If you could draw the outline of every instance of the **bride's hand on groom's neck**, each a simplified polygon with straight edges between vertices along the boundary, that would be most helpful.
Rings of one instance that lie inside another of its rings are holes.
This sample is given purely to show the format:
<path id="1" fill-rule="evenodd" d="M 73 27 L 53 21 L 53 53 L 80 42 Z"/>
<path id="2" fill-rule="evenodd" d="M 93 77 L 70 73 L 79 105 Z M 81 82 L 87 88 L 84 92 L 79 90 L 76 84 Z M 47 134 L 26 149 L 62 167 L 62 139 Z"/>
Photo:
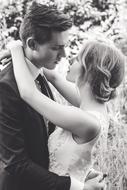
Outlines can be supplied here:
<path id="1" fill-rule="evenodd" d="M 8 64 L 11 63 L 11 58 L 12 60 L 11 53 L 11 48 L 15 47 L 22 46 L 22 42 L 19 40 L 15 41 L 13 41 L 9 43 L 7 47 L 9 49 L 2 50 L 0 53 L 0 63 L 3 67 L 4 66 Z"/>
<path id="2" fill-rule="evenodd" d="M 10 63 L 11 59 L 11 52 L 8 48 L 7 50 L 2 50 L 2 52 L 0 52 L 0 64 L 3 66 L 8 65 L 6 64 Z"/>

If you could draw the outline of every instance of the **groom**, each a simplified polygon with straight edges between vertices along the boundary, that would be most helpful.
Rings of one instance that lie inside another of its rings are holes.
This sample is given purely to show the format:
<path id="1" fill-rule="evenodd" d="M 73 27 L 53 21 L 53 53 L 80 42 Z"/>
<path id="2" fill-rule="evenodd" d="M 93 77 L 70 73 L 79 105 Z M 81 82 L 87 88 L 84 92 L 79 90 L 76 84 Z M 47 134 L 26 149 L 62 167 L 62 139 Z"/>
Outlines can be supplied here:
<path id="1" fill-rule="evenodd" d="M 8 64 L 0 73 L 0 190 L 83 190 L 83 188 L 89 190 L 100 189 L 99 183 L 85 183 L 85 187 L 79 182 L 71 177 L 59 176 L 48 171 L 49 161 L 49 155 L 47 143 L 48 143 L 48 137 L 55 127 L 52 123 L 48 123 L 44 117 L 43 117 L 22 100 L 21 100 L 16 83 L 13 72 L 12 64 Z M 68 30 L 72 25 L 71 21 L 63 14 L 54 8 L 35 3 L 33 3 L 24 19 L 20 29 L 20 36 L 23 43 L 24 50 L 29 68 L 38 87 L 45 95 L 53 99 L 53 96 L 45 78 L 39 75 L 40 71 L 40 68 L 44 67 L 50 69 L 54 69 L 61 58 L 65 56 L 64 48 L 68 35 Z"/>

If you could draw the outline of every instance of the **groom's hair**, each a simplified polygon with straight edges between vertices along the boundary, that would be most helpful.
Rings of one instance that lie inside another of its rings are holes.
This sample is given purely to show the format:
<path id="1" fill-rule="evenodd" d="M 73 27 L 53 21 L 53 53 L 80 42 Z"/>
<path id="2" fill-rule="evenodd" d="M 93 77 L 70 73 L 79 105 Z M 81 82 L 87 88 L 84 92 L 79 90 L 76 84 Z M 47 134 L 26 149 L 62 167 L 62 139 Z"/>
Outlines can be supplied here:
<path id="1" fill-rule="evenodd" d="M 25 16 L 21 25 L 20 30 L 20 37 L 24 45 L 26 42 L 27 38 L 32 37 L 40 44 L 42 44 L 51 40 L 52 35 L 52 31 L 56 31 L 61 32 L 68 30 L 72 25 L 71 19 L 66 16 L 63 12 L 59 11 L 58 10 L 55 6 L 48 5 L 44 5 L 36 2 L 33 2 L 28 12 Z"/>

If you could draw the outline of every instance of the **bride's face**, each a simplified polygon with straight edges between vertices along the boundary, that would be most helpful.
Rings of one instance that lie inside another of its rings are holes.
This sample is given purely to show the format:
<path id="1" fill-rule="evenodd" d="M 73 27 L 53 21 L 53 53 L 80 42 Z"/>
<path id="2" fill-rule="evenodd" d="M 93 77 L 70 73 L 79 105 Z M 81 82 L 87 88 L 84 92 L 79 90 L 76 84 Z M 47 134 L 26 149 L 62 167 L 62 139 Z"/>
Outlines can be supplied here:
<path id="1" fill-rule="evenodd" d="M 73 58 L 70 62 L 70 65 L 69 65 L 66 77 L 67 80 L 71 82 L 76 82 L 77 79 L 81 71 L 81 66 L 78 60 L 78 57 Z"/>

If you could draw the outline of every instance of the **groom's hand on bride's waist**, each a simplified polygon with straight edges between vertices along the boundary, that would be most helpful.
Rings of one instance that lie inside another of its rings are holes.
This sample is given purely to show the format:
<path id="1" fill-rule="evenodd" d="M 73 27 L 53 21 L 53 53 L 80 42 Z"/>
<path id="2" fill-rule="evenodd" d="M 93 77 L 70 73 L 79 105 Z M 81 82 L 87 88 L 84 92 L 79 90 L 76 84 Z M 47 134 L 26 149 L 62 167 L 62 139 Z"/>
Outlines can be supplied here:
<path id="1" fill-rule="evenodd" d="M 99 175 L 86 181 L 84 184 L 84 189 L 82 190 L 104 190 L 106 185 L 104 179 L 104 175 L 102 174 L 103 175 Z"/>
<path id="2" fill-rule="evenodd" d="M 85 183 L 88 179 L 89 180 L 96 177 L 100 175 L 101 176 L 103 176 L 103 173 L 94 169 L 91 169 L 87 175 L 85 179 Z"/>

